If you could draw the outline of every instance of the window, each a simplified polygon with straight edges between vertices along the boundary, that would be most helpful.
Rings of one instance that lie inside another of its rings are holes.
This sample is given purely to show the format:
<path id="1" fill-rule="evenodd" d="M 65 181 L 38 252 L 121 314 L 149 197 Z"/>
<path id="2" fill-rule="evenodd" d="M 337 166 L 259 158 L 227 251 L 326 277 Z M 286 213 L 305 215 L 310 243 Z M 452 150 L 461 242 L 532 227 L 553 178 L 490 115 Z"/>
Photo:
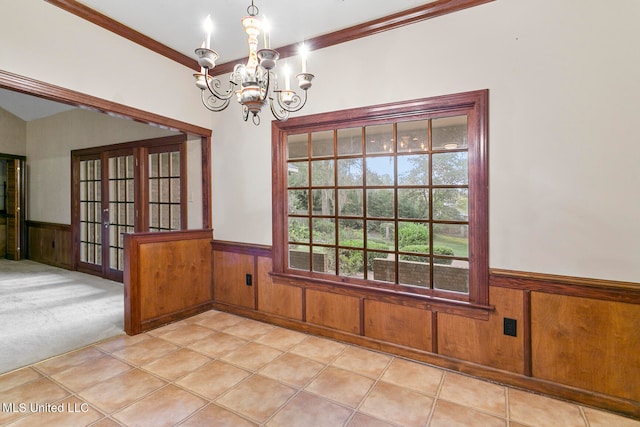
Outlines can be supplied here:
<path id="1" fill-rule="evenodd" d="M 278 274 L 339 283 L 344 286 L 354 285 L 487 305 L 488 246 L 487 231 L 488 214 L 486 113 L 487 91 L 480 91 L 293 119 L 276 124 L 278 131 L 274 136 L 274 271 Z"/>

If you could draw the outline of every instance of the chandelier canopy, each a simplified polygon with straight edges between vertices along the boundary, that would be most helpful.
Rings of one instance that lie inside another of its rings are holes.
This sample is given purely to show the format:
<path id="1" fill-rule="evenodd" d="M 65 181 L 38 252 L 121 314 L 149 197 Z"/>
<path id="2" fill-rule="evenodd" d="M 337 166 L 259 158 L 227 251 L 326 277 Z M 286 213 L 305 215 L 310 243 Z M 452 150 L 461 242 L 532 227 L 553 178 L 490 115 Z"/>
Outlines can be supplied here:
<path id="1" fill-rule="evenodd" d="M 219 57 L 218 53 L 210 48 L 212 25 L 210 15 L 205 21 L 206 38 L 201 47 L 195 50 L 201 69 L 200 73 L 194 74 L 196 85 L 201 91 L 202 103 L 211 111 L 218 112 L 227 108 L 233 95 L 242 106 L 243 118 L 246 122 L 251 113 L 254 125 L 260 124 L 260 113 L 263 106 L 268 105 L 274 117 L 282 122 L 287 119 L 290 113 L 300 111 L 307 102 L 307 91 L 312 85 L 313 74 L 308 73 L 306 69 L 306 51 L 302 44 L 302 71 L 296 75 L 298 86 L 302 91 L 302 95 L 291 89 L 289 72 L 285 69 L 285 89 L 279 89 L 275 68 L 279 55 L 278 51 L 270 48 L 270 35 L 268 30 L 258 18 L 259 10 L 252 0 L 247 10 L 248 15 L 243 18 L 241 22 L 248 37 L 249 53 L 247 63 L 237 63 L 229 77 L 229 86 L 223 90 L 223 82 L 209 74 L 215 66 L 215 62 Z M 259 34 L 264 27 L 263 48 L 258 50 Z"/>

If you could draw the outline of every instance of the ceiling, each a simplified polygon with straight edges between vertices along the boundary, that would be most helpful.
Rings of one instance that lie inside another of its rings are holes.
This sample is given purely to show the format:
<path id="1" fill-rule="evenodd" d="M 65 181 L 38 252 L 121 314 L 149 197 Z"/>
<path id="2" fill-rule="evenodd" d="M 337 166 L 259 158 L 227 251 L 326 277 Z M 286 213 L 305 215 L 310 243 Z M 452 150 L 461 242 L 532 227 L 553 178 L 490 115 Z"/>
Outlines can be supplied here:
<path id="1" fill-rule="evenodd" d="M 205 37 L 202 21 L 210 14 L 214 25 L 210 46 L 220 54 L 219 64 L 246 57 L 248 50 L 246 37 L 240 21 L 246 14 L 252 0 L 78 0 L 83 4 L 175 50 L 195 59 L 194 49 L 200 46 Z M 325 0 L 312 2 L 303 0 L 254 0 L 254 4 L 259 8 L 259 17 L 269 21 L 272 48 L 299 43 L 317 36 L 333 32 L 432 2 L 421 0 Z M 49 116 L 74 107 L 0 89 L 0 107 L 27 121 Z"/>

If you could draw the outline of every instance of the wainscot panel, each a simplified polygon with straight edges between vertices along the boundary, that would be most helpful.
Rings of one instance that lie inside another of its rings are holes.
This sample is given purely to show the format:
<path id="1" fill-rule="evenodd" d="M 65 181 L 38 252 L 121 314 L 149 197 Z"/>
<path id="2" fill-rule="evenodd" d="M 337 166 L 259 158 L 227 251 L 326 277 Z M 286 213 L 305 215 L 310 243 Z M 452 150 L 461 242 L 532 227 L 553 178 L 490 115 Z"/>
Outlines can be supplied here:
<path id="1" fill-rule="evenodd" d="M 533 292 L 531 302 L 533 369 L 533 376 L 575 387 L 593 390 L 606 394 L 640 402 L 640 305 L 548 294 Z"/>
<path id="2" fill-rule="evenodd" d="M 125 331 L 131 336 L 167 323 L 185 318 L 211 308 L 213 300 L 212 290 L 211 257 L 212 230 L 192 230 L 155 233 L 124 234 L 125 266 L 124 278 L 125 298 Z"/>
<path id="3" fill-rule="evenodd" d="M 27 258 L 42 263 L 68 269 L 72 269 L 71 238 L 71 225 L 31 221 L 26 221 L 28 241 L 27 250 Z"/>
<path id="4" fill-rule="evenodd" d="M 272 271 L 272 263 L 271 258 L 263 257 L 258 257 L 257 263 L 258 271 L 257 275 L 258 279 L 257 285 L 258 301 L 258 309 L 259 311 L 297 320 L 303 320 L 303 293 L 302 288 L 298 287 L 278 284 L 274 283 L 269 273 Z"/>
<path id="5" fill-rule="evenodd" d="M 440 354 L 521 374 L 525 374 L 524 353 L 524 332 L 523 291 L 494 287 L 490 287 L 490 304 L 496 308 L 487 321 L 479 321 L 474 319 L 442 313 L 438 313 L 438 349 Z M 516 320 L 515 337 L 504 334 L 504 318 Z"/>
<path id="6" fill-rule="evenodd" d="M 254 256 L 246 254 L 213 250 L 213 259 L 214 272 L 213 276 L 215 300 L 234 305 L 255 309 L 255 288 L 253 285 L 253 278 L 255 275 Z"/>
<path id="7" fill-rule="evenodd" d="M 640 284 L 493 269 L 489 273 L 489 301 L 493 310 L 459 309 L 443 303 L 357 287 L 341 286 L 333 282 L 286 276 L 270 272 L 272 248 L 255 245 L 214 241 L 213 249 L 216 253 L 215 276 L 222 292 L 215 295 L 214 308 L 297 330 L 383 351 L 509 385 L 611 411 L 640 419 L 640 373 Z M 237 295 L 246 287 L 244 275 L 257 273 L 257 279 L 253 284 L 255 294 Z M 247 260 L 232 255 L 248 255 Z"/>
<path id="8" fill-rule="evenodd" d="M 431 312 L 416 308 L 370 300 L 364 300 L 364 335 L 373 339 L 427 351 L 432 351 L 432 329 Z"/>
<path id="9" fill-rule="evenodd" d="M 306 290 L 306 319 L 309 323 L 355 334 L 361 334 L 361 319 L 360 299 L 348 296 L 314 290 Z"/>

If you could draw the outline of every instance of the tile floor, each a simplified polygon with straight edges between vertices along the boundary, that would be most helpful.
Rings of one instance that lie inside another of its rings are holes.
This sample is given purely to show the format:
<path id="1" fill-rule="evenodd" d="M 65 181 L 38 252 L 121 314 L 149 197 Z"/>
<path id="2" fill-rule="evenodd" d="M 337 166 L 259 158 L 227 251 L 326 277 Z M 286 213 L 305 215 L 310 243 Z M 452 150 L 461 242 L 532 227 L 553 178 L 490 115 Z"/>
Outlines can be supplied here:
<path id="1" fill-rule="evenodd" d="M 495 426 L 526 427 L 573 426 L 587 427 L 640 426 L 640 422 L 601 411 L 509 388 L 419 363 L 322 338 L 311 336 L 221 312 L 212 311 L 133 337 L 123 335 L 0 376 L 0 425 L 21 426 L 175 426 L 348 426 L 352 427 L 413 426 Z"/>

